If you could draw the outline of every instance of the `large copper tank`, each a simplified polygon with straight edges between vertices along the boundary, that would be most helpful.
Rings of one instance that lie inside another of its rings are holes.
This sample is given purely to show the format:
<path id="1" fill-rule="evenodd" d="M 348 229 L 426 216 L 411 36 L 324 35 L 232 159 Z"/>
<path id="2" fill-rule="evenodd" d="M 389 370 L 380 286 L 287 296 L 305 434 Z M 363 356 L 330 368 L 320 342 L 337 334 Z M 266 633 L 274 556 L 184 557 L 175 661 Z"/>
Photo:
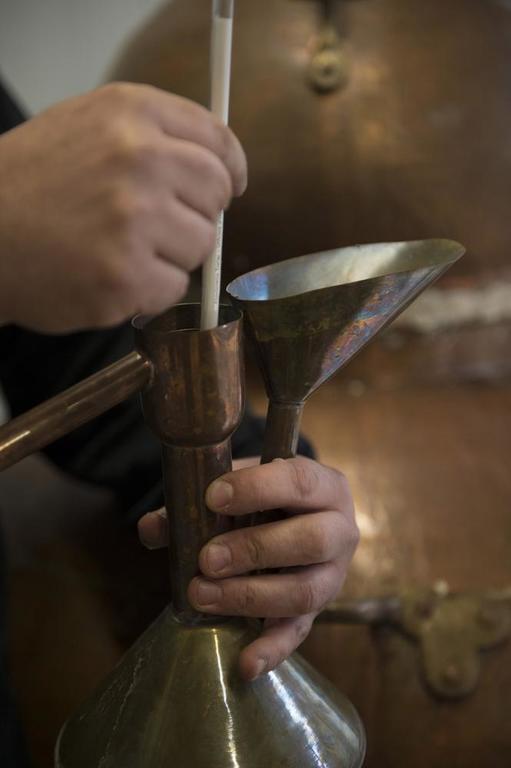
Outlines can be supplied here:
<path id="1" fill-rule="evenodd" d="M 250 187 L 244 199 L 234 205 L 227 222 L 226 242 L 229 276 L 274 260 L 345 244 L 442 236 L 458 239 L 468 246 L 469 256 L 458 270 L 472 272 L 505 267 L 511 244 L 508 216 L 511 173 L 509 74 L 511 70 L 511 2 L 500 0 L 237 0 L 231 123 L 247 150 L 251 169 Z M 152 83 L 208 104 L 209 0 L 177 0 L 168 4 L 129 45 L 115 68 L 115 76 Z M 342 85 L 331 92 L 320 93 L 310 85 L 309 70 L 324 28 L 324 16 L 337 33 Z"/>

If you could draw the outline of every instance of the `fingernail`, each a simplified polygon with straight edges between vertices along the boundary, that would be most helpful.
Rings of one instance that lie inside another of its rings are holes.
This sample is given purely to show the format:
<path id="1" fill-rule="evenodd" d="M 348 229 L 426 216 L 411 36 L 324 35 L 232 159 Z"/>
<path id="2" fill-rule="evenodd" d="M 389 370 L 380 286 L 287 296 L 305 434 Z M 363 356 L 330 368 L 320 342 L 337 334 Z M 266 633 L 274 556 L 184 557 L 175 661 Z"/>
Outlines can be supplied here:
<path id="1" fill-rule="evenodd" d="M 267 661 L 264 659 L 259 659 L 256 664 L 254 674 L 252 678 L 252 680 L 256 680 L 257 679 L 264 674 L 267 668 Z"/>
<path id="2" fill-rule="evenodd" d="M 197 592 L 197 600 L 198 606 L 203 608 L 217 604 L 221 600 L 222 594 L 222 589 L 217 585 L 204 580 L 199 580 Z"/>
<path id="3" fill-rule="evenodd" d="M 226 509 L 232 500 L 234 493 L 232 485 L 224 480 L 216 480 L 208 489 L 206 497 L 206 502 L 208 507 L 213 510 L 220 511 Z"/>
<path id="4" fill-rule="evenodd" d="M 206 558 L 209 570 L 214 573 L 217 573 L 222 571 L 232 564 L 232 554 L 230 549 L 228 546 L 221 544 L 211 544 L 207 547 L 206 554 Z"/>

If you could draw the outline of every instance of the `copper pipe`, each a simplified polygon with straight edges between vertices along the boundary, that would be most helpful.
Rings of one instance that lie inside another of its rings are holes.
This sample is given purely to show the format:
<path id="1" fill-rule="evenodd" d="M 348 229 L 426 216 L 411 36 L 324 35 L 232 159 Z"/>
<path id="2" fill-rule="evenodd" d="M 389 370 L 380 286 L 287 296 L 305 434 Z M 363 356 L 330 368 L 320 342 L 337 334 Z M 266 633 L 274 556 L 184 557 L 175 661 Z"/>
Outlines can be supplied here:
<path id="1" fill-rule="evenodd" d="M 305 403 L 279 403 L 271 400 L 269 404 L 261 463 L 264 464 L 269 463 L 278 458 L 286 459 L 295 457 L 297 452 L 301 419 Z"/>
<path id="2" fill-rule="evenodd" d="M 177 305 L 164 315 L 147 322 L 143 318 L 135 320 L 137 348 L 153 362 L 155 373 L 151 385 L 143 392 L 142 403 L 146 422 L 163 444 L 163 476 L 169 529 L 172 606 L 180 621 L 190 626 L 211 621 L 211 617 L 196 612 L 188 602 L 187 591 L 191 579 L 198 573 L 198 562 L 201 549 L 211 539 L 232 527 L 232 518 L 218 515 L 207 508 L 205 501 L 206 490 L 211 482 L 232 469 L 230 437 L 240 424 L 244 403 L 244 383 L 241 311 L 230 307 L 220 307 L 220 326 L 210 330 L 200 331 L 201 309 L 199 304 Z"/>
<path id="3" fill-rule="evenodd" d="M 109 410 L 135 393 L 140 391 L 150 382 L 153 370 L 150 361 L 137 352 L 133 352 L 124 358 L 19 417 L 9 422 L 0 429 L 0 472 L 31 454 L 39 450 Z"/>

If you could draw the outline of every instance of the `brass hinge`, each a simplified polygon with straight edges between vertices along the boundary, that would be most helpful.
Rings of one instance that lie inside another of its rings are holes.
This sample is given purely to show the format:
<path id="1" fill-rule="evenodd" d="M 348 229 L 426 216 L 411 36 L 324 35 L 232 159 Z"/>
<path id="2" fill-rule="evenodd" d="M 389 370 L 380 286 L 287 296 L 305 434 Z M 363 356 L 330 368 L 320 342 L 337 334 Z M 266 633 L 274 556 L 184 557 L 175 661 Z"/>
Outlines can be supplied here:
<path id="1" fill-rule="evenodd" d="M 330 605 L 320 617 L 319 621 L 350 624 L 390 625 L 418 641 L 420 646 L 422 666 L 426 683 L 431 691 L 441 698 L 454 699 L 466 697 L 475 690 L 480 676 L 481 651 L 491 650 L 511 637 L 511 589 L 477 594 L 452 593 L 445 582 L 438 582 L 433 588 L 419 589 L 396 596 L 355 601 L 341 601 Z"/>

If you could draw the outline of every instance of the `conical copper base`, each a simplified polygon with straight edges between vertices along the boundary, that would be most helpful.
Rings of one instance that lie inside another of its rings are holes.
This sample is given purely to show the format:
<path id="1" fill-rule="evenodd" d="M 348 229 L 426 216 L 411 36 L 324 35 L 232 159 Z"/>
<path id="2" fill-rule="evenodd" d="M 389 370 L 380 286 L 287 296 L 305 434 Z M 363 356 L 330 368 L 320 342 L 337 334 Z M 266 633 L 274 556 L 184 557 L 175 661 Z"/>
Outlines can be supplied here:
<path id="1" fill-rule="evenodd" d="M 239 651 L 258 635 L 258 628 L 240 620 L 192 627 L 179 623 L 169 608 L 141 637 L 90 701 L 64 726 L 56 750 L 56 768 L 360 768 L 365 754 L 364 730 L 354 708 L 337 690 L 296 654 L 275 671 L 252 683 L 244 683 L 237 674 Z"/>

